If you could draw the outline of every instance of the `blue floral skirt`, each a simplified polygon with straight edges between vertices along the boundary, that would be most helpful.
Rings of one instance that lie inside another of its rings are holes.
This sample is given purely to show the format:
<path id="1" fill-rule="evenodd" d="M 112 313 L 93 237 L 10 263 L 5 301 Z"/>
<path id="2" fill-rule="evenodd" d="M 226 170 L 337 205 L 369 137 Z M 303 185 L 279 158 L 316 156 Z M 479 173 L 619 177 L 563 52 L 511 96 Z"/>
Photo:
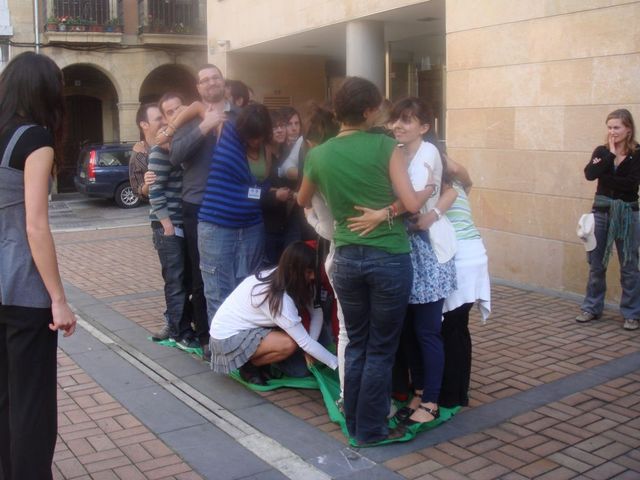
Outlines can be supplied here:
<path id="1" fill-rule="evenodd" d="M 432 247 L 429 241 L 415 234 L 409 235 L 411 247 L 411 257 L 413 269 L 413 285 L 409 300 L 409 304 L 421 304 L 430 303 L 447 297 L 457 289 L 455 262 L 453 258 L 445 263 L 439 263 Z"/>

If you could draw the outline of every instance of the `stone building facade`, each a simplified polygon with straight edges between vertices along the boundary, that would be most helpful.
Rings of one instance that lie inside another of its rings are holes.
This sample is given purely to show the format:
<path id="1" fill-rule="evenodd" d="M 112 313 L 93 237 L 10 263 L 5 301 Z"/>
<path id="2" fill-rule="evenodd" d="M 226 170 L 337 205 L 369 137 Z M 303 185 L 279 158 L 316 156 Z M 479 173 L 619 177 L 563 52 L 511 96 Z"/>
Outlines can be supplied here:
<path id="1" fill-rule="evenodd" d="M 574 234 L 579 215 L 589 210 L 596 185 L 585 180 L 582 171 L 593 148 L 605 138 L 604 120 L 609 111 L 625 106 L 640 120 L 640 19 L 640 2 L 625 0 L 324 0 L 208 0 L 209 60 L 221 66 L 228 75 L 251 84 L 259 101 L 303 105 L 307 99 L 326 100 L 344 75 L 364 75 L 378 84 L 392 101 L 406 95 L 419 95 L 432 103 L 439 133 L 451 156 L 468 167 L 475 183 L 471 204 L 489 250 L 491 275 L 513 282 L 559 291 L 583 293 L 587 272 L 584 249 Z M 610 262 L 608 301 L 619 299 L 617 262 Z"/>
<path id="2" fill-rule="evenodd" d="M 12 30 L 11 34 L 3 37 L 10 57 L 26 50 L 34 51 L 37 43 L 39 51 L 51 57 L 62 68 L 65 78 L 65 94 L 69 120 L 63 167 L 58 174 L 57 188 L 60 192 L 73 189 L 73 177 L 78 152 L 83 142 L 100 142 L 137 141 L 139 134 L 135 122 L 135 114 L 141 102 L 157 100 L 167 90 L 176 90 L 191 98 L 195 92 L 195 74 L 198 66 L 206 62 L 206 0 L 35 0 L 2 0 Z"/>

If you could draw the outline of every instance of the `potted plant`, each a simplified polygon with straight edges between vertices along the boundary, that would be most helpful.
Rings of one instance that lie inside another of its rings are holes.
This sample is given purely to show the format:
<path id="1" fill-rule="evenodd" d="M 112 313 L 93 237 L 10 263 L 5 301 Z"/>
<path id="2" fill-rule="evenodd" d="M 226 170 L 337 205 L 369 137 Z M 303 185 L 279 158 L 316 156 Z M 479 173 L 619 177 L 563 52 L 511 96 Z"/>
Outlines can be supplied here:
<path id="1" fill-rule="evenodd" d="M 57 28 L 58 26 L 58 31 L 62 32 L 67 31 L 67 26 L 69 21 L 69 17 L 64 16 L 58 18 L 58 23 Z"/>
<path id="2" fill-rule="evenodd" d="M 118 33 L 122 32 L 122 26 L 119 17 L 115 17 L 110 19 L 107 23 L 105 27 L 105 31 L 110 32 Z"/>
<path id="3" fill-rule="evenodd" d="M 49 31 L 57 31 L 58 29 L 58 18 L 54 16 L 50 16 L 47 18 L 46 25 L 46 30 Z"/>

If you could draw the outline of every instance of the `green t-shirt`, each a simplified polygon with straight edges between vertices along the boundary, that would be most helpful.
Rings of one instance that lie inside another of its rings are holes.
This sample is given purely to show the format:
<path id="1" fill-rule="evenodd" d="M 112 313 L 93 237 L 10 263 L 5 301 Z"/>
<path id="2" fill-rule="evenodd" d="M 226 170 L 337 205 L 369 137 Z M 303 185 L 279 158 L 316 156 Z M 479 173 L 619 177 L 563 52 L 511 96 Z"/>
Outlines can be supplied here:
<path id="1" fill-rule="evenodd" d="M 355 245 L 365 245 L 379 248 L 391 253 L 408 253 L 410 248 L 405 228 L 401 219 L 396 219 L 390 227 L 385 221 L 364 237 L 350 231 L 347 225 L 347 218 L 360 215 L 353 207 L 357 205 L 375 209 L 379 209 L 389 206 L 395 199 L 389 175 L 389 160 L 396 145 L 396 141 L 384 135 L 357 132 L 347 136 L 333 138 L 309 151 L 305 160 L 304 175 L 317 186 L 324 196 L 336 222 L 336 229 L 334 239 L 336 246 Z"/>

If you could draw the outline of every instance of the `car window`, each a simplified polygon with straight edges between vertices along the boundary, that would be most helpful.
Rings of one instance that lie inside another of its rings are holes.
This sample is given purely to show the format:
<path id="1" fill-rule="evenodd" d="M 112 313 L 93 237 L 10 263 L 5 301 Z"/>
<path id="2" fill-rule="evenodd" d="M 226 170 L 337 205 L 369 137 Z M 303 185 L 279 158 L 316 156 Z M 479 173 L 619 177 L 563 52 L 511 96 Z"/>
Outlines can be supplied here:
<path id="1" fill-rule="evenodd" d="M 129 159 L 131 154 L 131 150 L 112 150 L 108 151 L 100 151 L 98 165 L 106 167 L 117 166 L 127 166 L 129 163 Z"/>

